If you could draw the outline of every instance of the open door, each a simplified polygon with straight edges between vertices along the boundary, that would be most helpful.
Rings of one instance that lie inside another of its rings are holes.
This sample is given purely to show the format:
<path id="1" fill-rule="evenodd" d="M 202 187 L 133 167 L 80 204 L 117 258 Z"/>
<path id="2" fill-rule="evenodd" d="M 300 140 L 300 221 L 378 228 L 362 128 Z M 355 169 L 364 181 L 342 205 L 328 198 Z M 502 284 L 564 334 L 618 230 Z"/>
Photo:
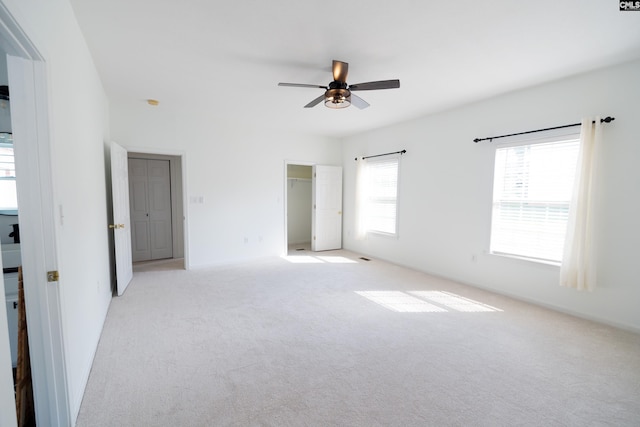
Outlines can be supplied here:
<path id="1" fill-rule="evenodd" d="M 112 188 L 113 210 L 113 219 L 114 223 L 108 226 L 114 231 L 117 295 L 121 296 L 125 291 L 132 278 L 132 257 L 129 200 L 128 167 L 127 150 L 114 142 L 111 142 L 111 166 Z"/>
<path id="2" fill-rule="evenodd" d="M 313 165 L 312 190 L 313 203 L 312 222 L 312 251 L 318 251 L 340 249 L 342 245 L 342 167 L 333 166 Z"/>

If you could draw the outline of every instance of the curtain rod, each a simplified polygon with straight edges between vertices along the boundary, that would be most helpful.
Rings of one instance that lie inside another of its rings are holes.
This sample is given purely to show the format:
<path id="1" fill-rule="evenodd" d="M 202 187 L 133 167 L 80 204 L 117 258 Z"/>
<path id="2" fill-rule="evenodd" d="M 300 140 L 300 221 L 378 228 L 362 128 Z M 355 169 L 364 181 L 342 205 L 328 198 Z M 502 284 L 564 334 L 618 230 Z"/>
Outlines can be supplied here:
<path id="1" fill-rule="evenodd" d="M 474 139 L 475 144 L 476 143 L 487 140 L 491 141 L 495 139 L 507 137 L 527 134 L 545 131 L 558 129 L 579 126 L 581 126 L 581 123 L 575 123 L 571 124 L 553 127 L 522 132 L 504 135 L 490 137 L 484 138 L 478 138 Z M 601 123 L 609 123 L 616 118 L 608 116 L 600 120 Z"/>
<path id="2" fill-rule="evenodd" d="M 381 154 L 368 156 L 364 156 L 360 159 L 365 159 L 383 156 L 391 155 L 396 154 L 400 154 L 402 155 L 406 153 L 407 151 L 403 149 L 404 150 L 399 151 Z M 357 157 L 354 160 L 358 161 L 358 157 Z"/>

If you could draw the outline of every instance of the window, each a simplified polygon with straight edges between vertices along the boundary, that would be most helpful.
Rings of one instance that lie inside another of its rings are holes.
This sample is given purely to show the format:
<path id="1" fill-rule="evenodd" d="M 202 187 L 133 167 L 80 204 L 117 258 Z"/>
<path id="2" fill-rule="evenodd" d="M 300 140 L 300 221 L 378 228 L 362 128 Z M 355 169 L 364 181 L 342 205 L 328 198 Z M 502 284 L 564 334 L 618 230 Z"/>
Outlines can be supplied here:
<path id="1" fill-rule="evenodd" d="M 397 231 L 396 223 L 399 158 L 387 158 L 380 160 L 368 160 L 366 164 L 366 191 L 364 217 L 367 231 L 377 232 L 395 235 Z"/>
<path id="2" fill-rule="evenodd" d="M 490 252 L 498 254 L 503 254 L 556 263 L 561 263 L 570 203 L 579 149 L 579 139 L 577 135 L 552 141 L 548 139 L 542 142 L 504 147 L 496 149 Z"/>
<path id="3" fill-rule="evenodd" d="M 13 143 L 9 134 L 2 134 L 0 137 L 0 212 L 11 213 L 16 213 L 17 207 L 16 180 Z"/>

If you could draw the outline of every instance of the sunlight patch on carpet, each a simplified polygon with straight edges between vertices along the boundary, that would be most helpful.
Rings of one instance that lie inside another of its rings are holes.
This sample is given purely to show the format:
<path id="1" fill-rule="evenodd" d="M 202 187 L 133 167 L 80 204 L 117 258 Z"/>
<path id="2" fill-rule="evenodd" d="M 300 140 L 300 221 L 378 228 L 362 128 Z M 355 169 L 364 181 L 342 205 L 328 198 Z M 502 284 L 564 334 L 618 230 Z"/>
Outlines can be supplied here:
<path id="1" fill-rule="evenodd" d="M 356 291 L 355 293 L 372 301 L 390 310 L 398 312 L 447 312 L 451 311 L 466 312 L 501 312 L 501 309 L 448 292 L 444 291 L 410 291 L 406 292 L 398 291 Z"/>
<path id="2" fill-rule="evenodd" d="M 452 309 L 456 311 L 465 312 L 491 312 L 502 311 L 502 310 L 480 302 L 476 301 L 445 291 L 413 291 L 409 294 L 425 299 L 429 301 Z"/>
<path id="3" fill-rule="evenodd" d="M 289 262 L 297 264 L 312 263 L 316 264 L 321 263 L 341 264 L 352 263 L 357 263 L 357 261 L 345 257 L 339 256 L 316 256 L 306 255 L 302 256 L 296 255 L 291 256 L 283 256 L 282 258 Z"/>
<path id="4" fill-rule="evenodd" d="M 397 312 L 441 312 L 446 310 L 403 292 L 397 291 L 356 291 L 357 294 L 366 298 L 384 307 Z"/>

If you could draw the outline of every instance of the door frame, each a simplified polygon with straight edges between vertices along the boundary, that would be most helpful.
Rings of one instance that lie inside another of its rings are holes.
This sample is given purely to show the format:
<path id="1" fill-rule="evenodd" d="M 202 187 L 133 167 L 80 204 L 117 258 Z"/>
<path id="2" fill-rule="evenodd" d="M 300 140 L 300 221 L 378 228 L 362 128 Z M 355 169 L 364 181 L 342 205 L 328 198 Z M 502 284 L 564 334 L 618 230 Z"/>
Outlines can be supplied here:
<path id="1" fill-rule="evenodd" d="M 22 171 L 17 181 L 22 242 L 21 247 L 25 292 L 25 303 L 29 327 L 29 341 L 36 420 L 54 425 L 71 425 L 66 366 L 64 354 L 60 298 L 58 282 L 47 283 L 47 271 L 57 270 L 57 242 L 55 234 L 55 224 L 51 162 L 51 144 L 49 130 L 49 111 L 46 64 L 43 57 L 3 3 L 0 3 L 0 50 L 7 53 L 9 84 L 12 88 L 11 112 L 14 138 L 22 142 L 15 147 L 16 165 Z M 0 400 L 0 408 L 6 408 L 7 399 Z M 4 301 L 4 291 L 0 297 Z"/>
<path id="2" fill-rule="evenodd" d="M 284 187 L 284 194 L 283 198 L 284 202 L 284 240 L 283 251 L 282 256 L 288 256 L 288 165 L 293 165 L 308 166 L 312 167 L 318 164 L 317 162 L 299 161 L 289 160 L 285 160 L 284 165 Z"/>
<path id="3" fill-rule="evenodd" d="M 176 253 L 180 253 L 177 246 L 176 232 L 181 232 L 181 237 L 184 262 L 184 268 L 188 271 L 191 267 L 189 257 L 188 232 L 188 209 L 186 187 L 187 189 L 187 157 L 186 152 L 179 150 L 168 150 L 149 148 L 140 148 L 132 146 L 127 146 L 128 158 L 139 158 L 169 160 L 171 169 L 172 209 L 172 221 L 173 245 L 173 258 L 176 258 Z M 182 211 L 173 196 L 173 189 L 177 187 L 181 188 Z M 180 175 L 177 175 L 174 171 L 175 162 L 178 162 L 180 169 Z M 180 217 L 182 217 L 182 227 L 180 227 Z M 181 182 L 176 182 L 178 177 Z"/>

